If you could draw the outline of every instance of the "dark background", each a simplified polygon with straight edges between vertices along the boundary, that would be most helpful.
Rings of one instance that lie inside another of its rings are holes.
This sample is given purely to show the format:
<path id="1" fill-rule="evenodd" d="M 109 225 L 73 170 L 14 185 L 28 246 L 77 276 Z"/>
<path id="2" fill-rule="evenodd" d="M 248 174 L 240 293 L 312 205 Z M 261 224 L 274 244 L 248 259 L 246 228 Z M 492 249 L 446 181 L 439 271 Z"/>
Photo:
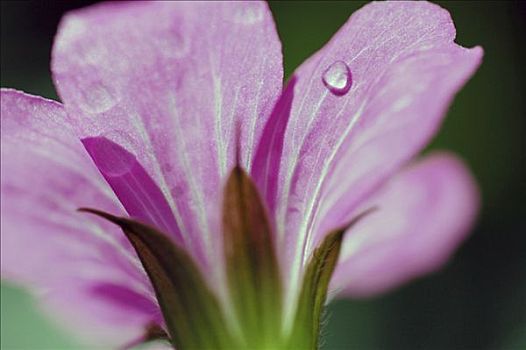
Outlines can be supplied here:
<path id="1" fill-rule="evenodd" d="M 478 179 L 483 198 L 483 209 L 473 234 L 444 269 L 430 276 L 420 279 L 384 296 L 362 301 L 339 301 L 330 305 L 323 349 L 526 349 L 526 176 L 526 150 L 525 63 L 526 5 L 520 2 L 439 2 L 450 11 L 457 27 L 457 42 L 464 46 L 482 45 L 485 51 L 484 61 L 479 71 L 457 97 L 450 110 L 443 129 L 429 148 L 449 148 L 464 157 Z M 1 85 L 56 99 L 49 72 L 50 49 L 59 19 L 64 12 L 91 3 L 83 1 L 1 1 Z M 295 67 L 328 40 L 362 2 L 272 2 L 271 6 L 283 44 L 286 76 L 290 75 Z M 36 306 L 24 292 L 3 283 L 1 303 L 1 347 L 6 349 L 77 348 L 76 342 L 37 312 Z"/>

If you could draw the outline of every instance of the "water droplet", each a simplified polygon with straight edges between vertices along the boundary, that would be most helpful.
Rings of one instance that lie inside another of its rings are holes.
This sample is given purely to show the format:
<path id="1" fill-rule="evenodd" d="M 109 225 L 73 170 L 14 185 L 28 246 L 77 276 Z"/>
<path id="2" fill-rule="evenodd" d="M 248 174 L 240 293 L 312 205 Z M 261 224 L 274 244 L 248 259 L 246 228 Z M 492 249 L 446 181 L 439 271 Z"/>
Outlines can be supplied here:
<path id="1" fill-rule="evenodd" d="M 345 94 L 350 90 L 352 83 L 352 75 L 350 70 L 346 63 L 342 61 L 336 61 L 329 66 L 324 72 L 322 76 L 322 80 L 324 84 L 329 90 L 333 95 L 341 96 Z"/>
<path id="2" fill-rule="evenodd" d="M 190 51 L 190 41 L 188 35 L 184 35 L 189 31 L 186 27 L 186 25 L 182 18 L 176 18 L 174 21 L 171 17 L 166 23 L 162 25 L 162 31 L 153 39 L 161 52 L 167 59 L 178 59 L 187 56 Z"/>
<path id="3" fill-rule="evenodd" d="M 71 16 L 67 16 L 61 26 L 58 37 L 55 43 L 55 50 L 60 51 L 67 50 L 78 39 L 82 37 L 88 29 L 88 25 L 81 19 L 76 17 Z"/>
<path id="4" fill-rule="evenodd" d="M 89 85 L 81 94 L 81 100 L 79 106 L 85 111 L 89 113 L 94 113 L 98 114 L 106 111 L 113 107 L 117 102 L 115 96 L 108 87 L 105 86 L 99 83 Z"/>
<path id="5" fill-rule="evenodd" d="M 237 9 L 234 15 L 234 21 L 237 23 L 247 25 L 252 25 L 257 23 L 263 20 L 264 16 L 264 8 L 262 4 L 249 2 L 250 3 L 237 3 L 236 5 Z"/>
<path id="6" fill-rule="evenodd" d="M 184 36 L 177 32 L 170 40 L 170 42 L 165 41 L 165 43 L 161 42 L 161 45 L 164 45 L 165 50 L 163 52 L 167 58 L 172 58 L 179 59 L 187 56 L 190 51 L 190 44 L 188 40 Z"/>

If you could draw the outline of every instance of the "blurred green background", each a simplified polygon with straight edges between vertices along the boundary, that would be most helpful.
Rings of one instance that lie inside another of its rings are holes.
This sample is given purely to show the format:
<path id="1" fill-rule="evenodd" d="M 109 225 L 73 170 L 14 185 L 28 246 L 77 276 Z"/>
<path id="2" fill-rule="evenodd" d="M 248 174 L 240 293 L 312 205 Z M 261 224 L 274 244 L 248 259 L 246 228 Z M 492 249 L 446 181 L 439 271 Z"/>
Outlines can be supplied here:
<path id="1" fill-rule="evenodd" d="M 526 148 L 525 65 L 526 5 L 520 2 L 500 2 L 457 1 L 439 3 L 451 12 L 457 27 L 457 42 L 465 46 L 482 45 L 485 51 L 484 62 L 475 76 L 457 97 L 450 110 L 445 125 L 430 147 L 450 149 L 460 154 L 468 162 L 479 182 L 483 197 L 483 209 L 473 234 L 444 269 L 430 276 L 420 279 L 386 295 L 368 300 L 334 302 L 329 309 L 323 349 L 526 349 Z M 1 1 L 1 86 L 14 88 L 56 99 L 49 72 L 50 49 L 58 21 L 64 12 L 91 3 L 76 1 Z M 286 75 L 290 75 L 295 67 L 327 41 L 355 10 L 362 6 L 363 2 L 272 2 L 271 6 L 283 44 Z M 42 315 L 27 294 L 3 282 L 1 292 L 1 348 L 6 349 L 73 349 L 78 347 L 74 340 Z"/>

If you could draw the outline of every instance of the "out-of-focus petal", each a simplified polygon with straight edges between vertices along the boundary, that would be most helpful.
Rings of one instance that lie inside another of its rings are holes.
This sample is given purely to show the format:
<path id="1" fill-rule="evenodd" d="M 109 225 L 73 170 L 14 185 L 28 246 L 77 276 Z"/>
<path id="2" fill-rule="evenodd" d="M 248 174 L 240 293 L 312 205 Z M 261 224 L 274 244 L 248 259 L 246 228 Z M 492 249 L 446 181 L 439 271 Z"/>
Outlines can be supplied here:
<path id="1" fill-rule="evenodd" d="M 248 168 L 265 123 L 281 90 L 282 80 L 281 47 L 268 6 L 261 2 L 117 2 L 92 6 L 66 15 L 60 26 L 53 51 L 52 69 L 56 86 L 69 114 L 82 119 L 81 136 L 102 136 L 122 146 L 135 156 L 165 195 L 177 221 L 187 249 L 196 256 L 204 256 L 207 261 L 200 261 L 204 268 L 220 268 L 220 241 L 218 217 L 222 183 L 234 161 L 236 127 L 240 127 L 241 163 Z"/>
<path id="2" fill-rule="evenodd" d="M 448 12 L 433 4 L 425 2 L 378 2 L 369 4 L 355 13 L 326 46 L 303 64 L 295 73 L 294 99 L 284 139 L 283 156 L 279 171 L 277 222 L 283 251 L 280 255 L 286 257 L 287 279 L 292 286 L 297 285 L 302 269 L 320 236 L 350 220 L 347 215 L 391 174 L 419 151 L 436 131 L 454 95 L 472 74 L 480 63 L 482 52 L 480 48 L 466 49 L 454 44 L 455 29 Z M 347 94 L 332 94 L 321 81 L 324 71 L 336 61 L 345 61 L 352 73 L 352 85 Z M 292 295 L 296 292 L 292 288 L 288 290 Z"/>
<path id="3" fill-rule="evenodd" d="M 386 184 L 384 188 L 363 204 L 363 208 L 377 206 L 378 210 L 366 217 L 348 232 L 342 247 L 339 264 L 332 279 L 332 288 L 346 295 L 357 297 L 366 296 L 384 291 L 416 277 L 437 269 L 446 261 L 466 236 L 478 210 L 479 197 L 475 182 L 462 162 L 452 155 L 444 154 L 433 154 L 404 169 Z"/>
<path id="4" fill-rule="evenodd" d="M 150 284 L 135 254 L 122 233 L 112 225 L 77 212 L 78 207 L 88 206 L 114 213 L 122 213 L 123 209 L 74 134 L 71 122 L 59 103 L 12 90 L 1 89 L 1 260 L 2 278 L 30 288 L 54 318 L 86 338 L 92 344 L 122 344 L 140 335 L 148 321 L 158 320 L 158 310 Z"/>

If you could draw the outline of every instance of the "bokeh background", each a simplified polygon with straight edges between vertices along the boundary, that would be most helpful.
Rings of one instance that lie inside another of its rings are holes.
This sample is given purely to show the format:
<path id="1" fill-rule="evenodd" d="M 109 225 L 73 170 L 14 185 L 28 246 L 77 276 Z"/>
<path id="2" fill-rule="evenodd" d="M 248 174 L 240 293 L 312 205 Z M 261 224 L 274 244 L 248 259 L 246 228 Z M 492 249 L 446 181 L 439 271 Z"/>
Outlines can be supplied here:
<path id="1" fill-rule="evenodd" d="M 483 198 L 483 206 L 479 221 L 472 235 L 444 269 L 383 296 L 361 301 L 336 301 L 329 308 L 323 349 L 526 349 L 526 91 L 525 87 L 526 41 L 526 5 L 520 2 L 503 2 L 454 1 L 439 3 L 451 12 L 457 28 L 457 42 L 465 46 L 483 45 L 485 52 L 484 62 L 475 76 L 459 94 L 450 109 L 445 125 L 428 149 L 443 148 L 453 150 L 465 158 L 479 182 Z M 50 49 L 58 21 L 65 11 L 88 5 L 86 1 L 1 1 L 1 85 L 56 99 L 49 72 Z M 283 44 L 286 76 L 290 75 L 295 67 L 326 42 L 362 2 L 293 2 L 270 3 Z M 73 338 L 55 326 L 47 316 L 40 314 L 36 305 L 25 292 L 2 282 L 1 295 L 1 348 L 6 349 L 75 349 L 79 347 Z"/>

